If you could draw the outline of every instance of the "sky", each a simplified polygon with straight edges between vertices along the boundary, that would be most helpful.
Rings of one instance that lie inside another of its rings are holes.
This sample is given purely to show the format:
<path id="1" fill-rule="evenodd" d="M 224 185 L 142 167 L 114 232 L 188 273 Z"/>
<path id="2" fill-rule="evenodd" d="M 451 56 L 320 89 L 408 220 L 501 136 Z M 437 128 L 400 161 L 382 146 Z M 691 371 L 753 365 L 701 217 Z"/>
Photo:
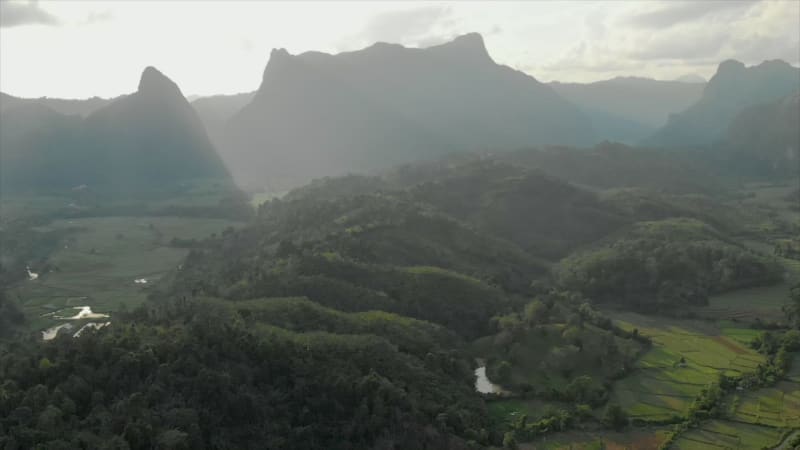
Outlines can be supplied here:
<path id="1" fill-rule="evenodd" d="M 733 58 L 750 65 L 779 58 L 800 66 L 800 0 L 695 1 L 657 0 L 632 1 L 424 2 L 348 2 L 172 1 L 23 1 L 0 0 L 0 91 L 23 97 L 87 98 L 92 96 L 111 97 L 135 91 L 142 69 L 152 64 L 179 85 L 185 95 L 228 94 L 256 90 L 272 48 L 286 48 L 292 55 L 311 50 L 335 53 L 360 49 L 380 40 L 418 48 L 437 44 L 469 32 L 480 32 L 493 59 L 544 81 L 589 82 L 621 76 L 640 76 L 667 80 L 694 73 L 708 79 L 722 60 Z"/>

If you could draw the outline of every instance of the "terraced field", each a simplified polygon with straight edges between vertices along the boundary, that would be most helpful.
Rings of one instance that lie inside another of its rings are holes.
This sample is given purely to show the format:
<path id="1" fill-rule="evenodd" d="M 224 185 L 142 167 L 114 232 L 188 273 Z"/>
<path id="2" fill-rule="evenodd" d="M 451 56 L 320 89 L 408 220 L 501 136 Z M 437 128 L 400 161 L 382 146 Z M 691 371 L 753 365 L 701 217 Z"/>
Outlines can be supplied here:
<path id="1" fill-rule="evenodd" d="M 616 382 L 613 389 L 615 399 L 633 419 L 662 420 L 683 416 L 702 388 L 717 379 L 720 373 L 735 374 L 754 370 L 763 359 L 761 355 L 747 347 L 746 343 L 753 330 L 736 328 L 731 326 L 723 327 L 697 321 L 681 321 L 658 318 L 652 318 L 631 313 L 613 315 L 619 325 L 628 329 L 638 328 L 639 332 L 653 340 L 653 347 L 637 361 L 635 373 Z"/>
<path id="2" fill-rule="evenodd" d="M 779 382 L 774 386 L 736 394 L 734 398 L 728 403 L 728 413 L 734 420 L 753 424 L 785 428 L 800 428 L 800 358 L 795 356 L 793 366 L 786 379 Z"/>
<path id="3" fill-rule="evenodd" d="M 725 449 L 754 449 L 769 448 L 779 443 L 785 431 L 780 429 L 725 420 L 714 420 L 704 423 L 701 427 L 684 432 L 670 448 L 677 450 L 702 450 Z"/>
<path id="4" fill-rule="evenodd" d="M 608 431 L 602 432 L 583 432 L 577 431 L 567 432 L 545 437 L 528 444 L 520 445 L 519 448 L 525 450 L 551 450 L 562 449 L 585 450 L 600 450 L 657 449 L 665 439 L 668 432 L 668 427 L 649 427 L 620 433 Z"/>

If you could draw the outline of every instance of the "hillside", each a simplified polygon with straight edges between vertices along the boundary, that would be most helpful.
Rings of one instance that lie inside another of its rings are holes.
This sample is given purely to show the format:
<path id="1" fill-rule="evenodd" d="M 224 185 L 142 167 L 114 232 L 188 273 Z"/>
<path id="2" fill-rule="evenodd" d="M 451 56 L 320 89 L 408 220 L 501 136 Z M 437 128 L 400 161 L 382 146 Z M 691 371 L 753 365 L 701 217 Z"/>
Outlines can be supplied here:
<path id="1" fill-rule="evenodd" d="M 291 55 L 284 50 L 273 50 L 261 85 L 252 101 L 230 120 L 222 155 L 238 180 L 247 185 L 297 186 L 315 177 L 388 166 L 417 159 L 429 159 L 449 152 L 486 149 L 510 149 L 539 144 L 562 143 L 585 146 L 593 141 L 587 117 L 548 87 L 525 74 L 495 63 L 487 53 L 480 35 L 468 34 L 442 45 L 421 49 L 379 43 L 362 50 L 332 55 L 316 52 Z"/>
<path id="2" fill-rule="evenodd" d="M 723 145 L 727 150 L 731 163 L 745 170 L 763 175 L 772 175 L 795 176 L 800 169 L 800 111 L 800 90 L 772 102 L 749 107 L 740 112 L 732 121 L 726 132 Z"/>
<path id="3" fill-rule="evenodd" d="M 706 147 L 713 143 L 722 139 L 732 120 L 746 108 L 759 104 L 772 102 L 800 89 L 800 69 L 780 60 L 766 61 L 756 66 L 746 67 L 743 63 L 733 60 L 727 60 L 720 64 L 716 73 L 708 82 L 700 99 L 685 110 L 670 117 L 669 122 L 644 142 L 649 146 L 664 147 Z"/>
<path id="4" fill-rule="evenodd" d="M 727 182 L 714 173 L 712 166 L 707 165 L 697 159 L 674 153 L 657 152 L 615 143 L 605 142 L 585 151 L 564 147 L 549 147 L 533 149 L 528 149 L 496 154 L 496 158 L 512 164 L 538 169 L 557 177 L 579 185 L 602 189 L 635 187 L 676 194 L 697 193 L 706 194 L 720 192 Z"/>

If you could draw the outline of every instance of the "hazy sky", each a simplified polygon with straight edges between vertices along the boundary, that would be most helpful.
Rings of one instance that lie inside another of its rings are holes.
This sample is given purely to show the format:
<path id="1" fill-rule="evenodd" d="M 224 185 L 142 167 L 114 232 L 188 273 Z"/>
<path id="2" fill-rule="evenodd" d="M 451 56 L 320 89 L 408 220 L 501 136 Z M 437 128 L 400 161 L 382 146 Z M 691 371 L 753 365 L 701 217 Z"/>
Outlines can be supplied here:
<path id="1" fill-rule="evenodd" d="M 800 63 L 800 0 L 758 1 L 636 1 L 442 2 L 335 2 L 311 3 L 182 1 L 170 2 L 144 1 L 0 1 L 0 90 L 14 95 L 63 97 L 114 96 L 135 90 L 141 72 L 146 65 L 154 65 L 180 85 L 185 94 L 235 93 L 257 89 L 271 48 L 282 47 L 294 54 L 309 50 L 336 52 L 359 49 L 378 40 L 422 47 L 446 41 L 456 35 L 474 31 L 482 33 L 489 51 L 495 61 L 524 71 L 542 81 L 591 81 L 629 74 L 669 80 L 691 72 L 710 78 L 721 59 L 736 58 L 749 65 L 780 57 L 796 65 Z"/>

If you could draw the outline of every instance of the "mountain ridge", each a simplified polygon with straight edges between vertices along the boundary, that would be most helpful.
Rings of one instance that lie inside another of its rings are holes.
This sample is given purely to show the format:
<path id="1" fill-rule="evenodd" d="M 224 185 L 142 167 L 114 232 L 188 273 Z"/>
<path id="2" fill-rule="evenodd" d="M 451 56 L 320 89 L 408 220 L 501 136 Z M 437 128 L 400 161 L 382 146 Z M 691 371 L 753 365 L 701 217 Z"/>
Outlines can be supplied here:
<path id="1" fill-rule="evenodd" d="M 643 142 L 648 146 L 665 147 L 706 147 L 723 138 L 725 131 L 736 115 L 748 107 L 774 101 L 800 88 L 800 69 L 782 60 L 770 60 L 748 67 L 739 61 L 729 59 L 720 63 L 717 71 L 707 84 L 700 99 L 684 110 L 671 116 L 667 124 Z"/>
<path id="2" fill-rule="evenodd" d="M 590 122 L 580 110 L 533 77 L 492 61 L 479 34 L 468 34 L 443 44 L 426 48 L 407 48 L 399 45 L 379 43 L 361 50 L 336 54 L 309 52 L 293 55 L 282 49 L 273 50 L 263 73 L 261 85 L 251 102 L 230 118 L 226 130 L 226 145 L 221 146 L 222 155 L 235 175 L 246 184 L 260 182 L 266 175 L 272 183 L 288 187 L 316 177 L 372 169 L 453 152 L 490 148 L 509 149 L 533 145 L 565 142 L 575 145 L 590 145 L 593 140 Z"/>

